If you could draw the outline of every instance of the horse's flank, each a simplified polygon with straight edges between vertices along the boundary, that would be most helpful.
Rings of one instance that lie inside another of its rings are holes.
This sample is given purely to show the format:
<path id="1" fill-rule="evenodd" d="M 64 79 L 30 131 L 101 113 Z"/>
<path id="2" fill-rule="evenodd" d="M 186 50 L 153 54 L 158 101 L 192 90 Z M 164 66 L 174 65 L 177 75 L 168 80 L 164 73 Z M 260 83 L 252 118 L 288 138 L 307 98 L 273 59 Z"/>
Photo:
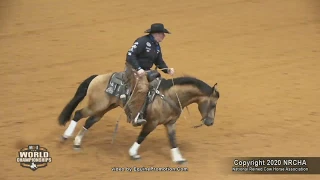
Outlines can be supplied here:
<path id="1" fill-rule="evenodd" d="M 113 73 L 109 73 L 105 74 L 102 74 L 93 79 L 88 88 L 88 105 L 90 108 L 91 109 L 99 109 L 103 110 L 108 108 L 111 104 L 116 104 L 119 102 L 117 98 L 116 97 L 108 96 L 106 94 L 105 90 L 110 80 Z"/>

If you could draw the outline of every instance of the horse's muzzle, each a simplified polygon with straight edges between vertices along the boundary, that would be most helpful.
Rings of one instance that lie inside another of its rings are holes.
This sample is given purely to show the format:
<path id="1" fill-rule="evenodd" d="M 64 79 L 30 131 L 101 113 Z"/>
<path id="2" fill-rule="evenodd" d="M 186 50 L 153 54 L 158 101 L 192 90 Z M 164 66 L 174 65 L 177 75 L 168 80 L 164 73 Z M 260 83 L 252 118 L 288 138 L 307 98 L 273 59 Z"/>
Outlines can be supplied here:
<path id="1" fill-rule="evenodd" d="M 214 124 L 214 120 L 211 118 L 205 118 L 204 117 L 203 122 L 206 126 L 212 126 Z"/>

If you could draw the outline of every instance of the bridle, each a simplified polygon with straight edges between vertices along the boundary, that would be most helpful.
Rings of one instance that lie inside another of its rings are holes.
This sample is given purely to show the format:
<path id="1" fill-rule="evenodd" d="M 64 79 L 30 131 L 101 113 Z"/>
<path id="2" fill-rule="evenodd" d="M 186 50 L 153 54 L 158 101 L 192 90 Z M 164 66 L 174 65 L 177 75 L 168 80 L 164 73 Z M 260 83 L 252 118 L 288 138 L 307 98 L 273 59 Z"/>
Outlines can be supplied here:
<path id="1" fill-rule="evenodd" d="M 213 119 L 214 117 L 209 117 L 209 114 L 211 107 L 213 107 L 214 111 L 214 115 L 215 117 L 216 111 L 216 109 L 217 101 L 213 106 L 210 105 L 210 101 L 208 100 L 206 108 L 207 109 L 206 114 L 206 115 L 202 117 L 200 121 L 201 121 L 201 124 L 194 126 L 194 128 L 198 128 L 202 126 L 204 123 L 205 119 L 209 119 L 209 118 Z"/>

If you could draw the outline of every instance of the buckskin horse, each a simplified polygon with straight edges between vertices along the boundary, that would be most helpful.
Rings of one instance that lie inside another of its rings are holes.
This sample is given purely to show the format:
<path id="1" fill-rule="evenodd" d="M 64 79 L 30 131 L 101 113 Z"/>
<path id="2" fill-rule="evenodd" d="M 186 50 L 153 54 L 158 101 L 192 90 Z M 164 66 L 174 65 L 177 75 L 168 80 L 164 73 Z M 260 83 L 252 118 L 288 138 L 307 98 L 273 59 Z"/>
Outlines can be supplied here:
<path id="1" fill-rule="evenodd" d="M 159 72 L 155 70 L 150 70 L 147 74 L 147 78 L 150 84 L 145 109 L 145 118 L 148 122 L 143 125 L 139 135 L 129 150 L 130 159 L 140 159 L 140 155 L 138 154 L 138 150 L 141 144 L 150 133 L 159 125 L 164 125 L 166 129 L 171 147 L 171 157 L 173 162 L 180 164 L 186 162 L 181 153 L 177 145 L 176 138 L 176 122 L 182 112 L 183 108 L 193 103 L 197 103 L 199 111 L 202 117 L 202 124 L 209 126 L 213 126 L 216 110 L 216 105 L 220 95 L 217 89 L 217 83 L 212 87 L 197 78 L 191 77 L 179 77 L 171 79 L 166 79 L 162 78 Z M 99 75 L 93 75 L 84 80 L 79 86 L 74 96 L 64 108 L 58 118 L 59 125 L 64 126 L 69 121 L 73 112 L 81 101 L 87 96 L 88 98 L 88 103 L 86 107 L 75 111 L 73 118 L 61 139 L 65 140 L 71 137 L 78 121 L 83 118 L 87 118 L 84 126 L 78 133 L 74 140 L 74 148 L 80 148 L 82 139 L 87 131 L 93 124 L 97 122 L 109 111 L 120 106 L 125 109 L 126 114 L 128 115 L 125 105 L 130 99 L 130 96 L 135 93 L 133 83 L 126 83 L 131 80 L 125 78 L 125 72 L 115 72 Z"/>

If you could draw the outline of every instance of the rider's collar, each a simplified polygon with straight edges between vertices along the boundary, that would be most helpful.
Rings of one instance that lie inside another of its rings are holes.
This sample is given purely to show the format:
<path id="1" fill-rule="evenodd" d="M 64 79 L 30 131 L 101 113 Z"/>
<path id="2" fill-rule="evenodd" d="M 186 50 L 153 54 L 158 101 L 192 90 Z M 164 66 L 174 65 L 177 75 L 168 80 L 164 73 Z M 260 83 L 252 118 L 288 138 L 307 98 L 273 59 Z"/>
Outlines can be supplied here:
<path id="1" fill-rule="evenodd" d="M 156 44 L 156 49 L 159 51 L 161 51 L 160 45 L 154 38 L 150 33 L 149 38 L 150 38 L 152 42 Z"/>
<path id="2" fill-rule="evenodd" d="M 153 42 L 157 45 L 159 45 L 159 44 L 150 33 L 149 37 L 152 41 Z"/>

